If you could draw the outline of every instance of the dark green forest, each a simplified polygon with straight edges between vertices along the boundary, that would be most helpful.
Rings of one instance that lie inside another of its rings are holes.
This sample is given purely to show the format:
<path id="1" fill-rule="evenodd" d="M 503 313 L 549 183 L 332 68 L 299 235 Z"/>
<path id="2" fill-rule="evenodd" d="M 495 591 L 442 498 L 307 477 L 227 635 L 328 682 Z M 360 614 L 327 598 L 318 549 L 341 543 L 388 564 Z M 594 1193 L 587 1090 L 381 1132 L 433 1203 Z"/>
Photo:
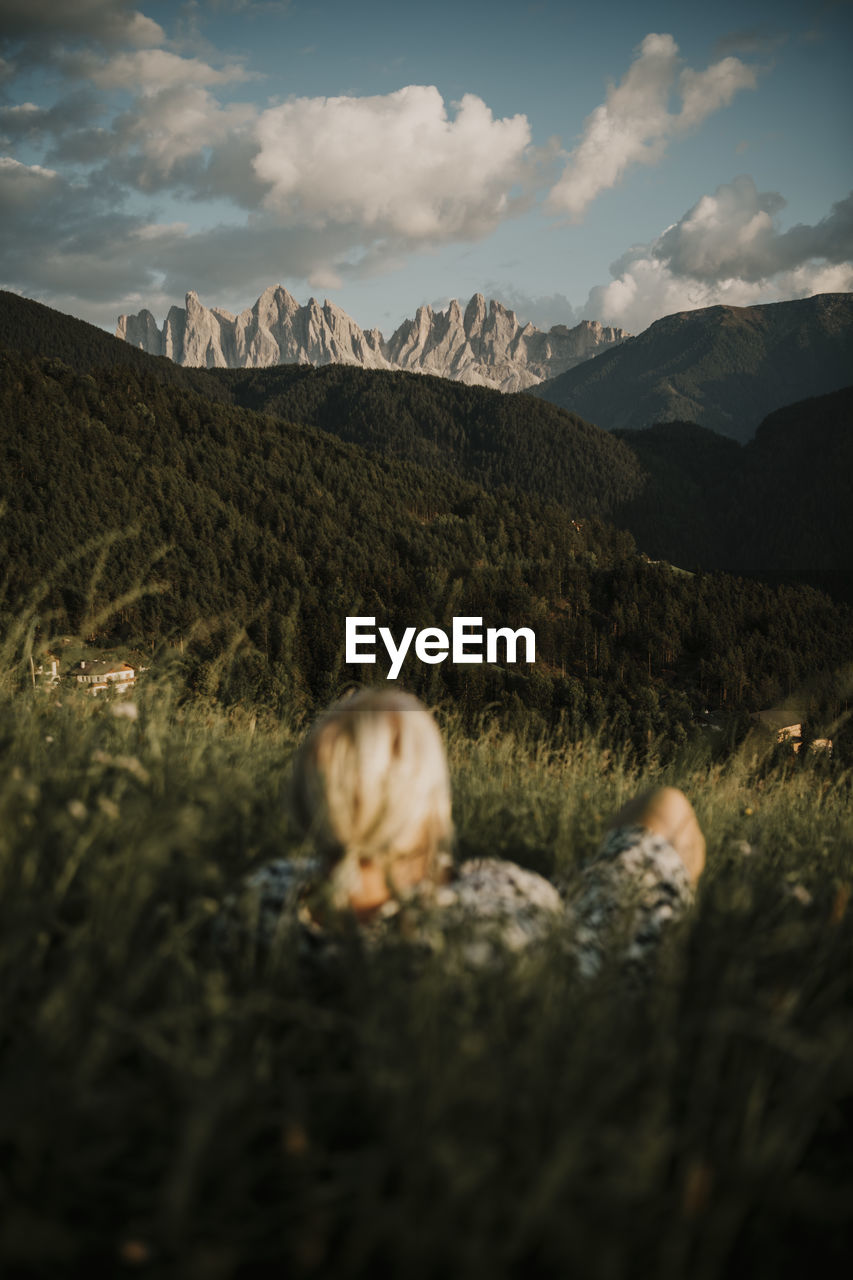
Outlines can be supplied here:
<path id="1" fill-rule="evenodd" d="M 687 566 L 698 565 L 773 578 L 808 581 L 850 601 L 853 596 L 853 388 L 849 388 L 791 405 L 768 416 L 745 446 L 689 422 L 662 423 L 642 431 L 616 433 L 632 450 L 650 477 L 644 490 L 614 511 L 612 519 L 630 529 L 648 553 Z"/>
<path id="2" fill-rule="evenodd" d="M 614 437 L 570 413 L 523 395 L 505 395 L 497 391 L 416 373 L 369 371 L 337 364 L 318 368 L 282 365 L 270 369 L 211 370 L 212 379 L 228 390 L 234 404 L 319 428 L 378 453 L 400 457 L 462 476 L 489 489 L 506 484 L 543 500 L 561 503 L 576 517 L 605 515 L 641 493 L 647 479 L 633 452 Z"/>
<path id="3" fill-rule="evenodd" d="M 709 569 L 801 580 L 853 600 L 853 523 L 849 477 L 853 472 L 853 388 L 789 406 L 769 416 L 747 446 L 691 422 L 666 422 L 641 431 L 606 433 L 570 413 L 522 394 L 510 395 L 418 374 L 377 372 L 341 366 L 280 366 L 261 370 L 214 370 L 210 375 L 241 406 L 320 428 L 375 452 L 405 458 L 463 476 L 490 489 L 502 483 L 568 507 L 578 517 L 596 513 L 629 530 L 647 554 L 692 569 Z"/>
<path id="4" fill-rule="evenodd" d="M 161 383 L 195 390 L 214 399 L 225 399 L 204 370 L 186 369 L 166 358 L 151 356 L 111 336 L 98 327 L 11 292 L 0 290 L 0 348 L 8 348 L 21 354 L 59 359 L 81 373 L 122 367 L 144 372 Z"/>

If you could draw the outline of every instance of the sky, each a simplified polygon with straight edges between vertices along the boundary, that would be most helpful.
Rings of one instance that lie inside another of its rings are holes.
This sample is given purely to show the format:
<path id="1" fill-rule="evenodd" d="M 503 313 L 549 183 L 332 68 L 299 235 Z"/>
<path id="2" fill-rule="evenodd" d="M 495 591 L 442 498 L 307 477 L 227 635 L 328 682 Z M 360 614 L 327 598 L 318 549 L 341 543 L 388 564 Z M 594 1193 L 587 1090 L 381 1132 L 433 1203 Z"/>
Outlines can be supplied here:
<path id="1" fill-rule="evenodd" d="M 119 0 L 0 0 L 0 285 L 112 330 L 119 314 L 148 308 L 158 321 L 193 288 L 204 303 L 239 313 L 270 285 L 281 283 L 300 301 L 330 298 L 364 328 L 379 327 L 387 337 L 424 302 L 438 309 L 482 291 L 542 328 L 592 319 L 637 333 L 665 313 L 719 303 L 746 305 L 853 289 L 853 0 L 641 4 L 563 0 L 420 0 L 191 0 L 135 5 Z"/>

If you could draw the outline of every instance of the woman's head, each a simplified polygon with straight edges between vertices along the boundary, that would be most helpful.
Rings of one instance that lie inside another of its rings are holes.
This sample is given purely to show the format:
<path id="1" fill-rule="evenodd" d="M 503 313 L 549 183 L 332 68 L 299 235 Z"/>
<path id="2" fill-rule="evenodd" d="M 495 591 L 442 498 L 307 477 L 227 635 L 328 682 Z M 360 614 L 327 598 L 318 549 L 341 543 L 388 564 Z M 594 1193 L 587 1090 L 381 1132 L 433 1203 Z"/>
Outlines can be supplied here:
<path id="1" fill-rule="evenodd" d="M 315 843 L 328 868 L 335 898 L 340 902 L 358 880 L 360 868 L 368 864 L 379 868 L 389 884 L 393 883 L 393 867 L 406 859 L 422 858 L 425 875 L 436 875 L 443 855 L 450 847 L 452 832 L 450 788 L 446 757 L 439 730 L 427 709 L 412 695 L 392 690 L 365 689 L 332 705 L 315 724 L 296 756 L 294 771 L 294 805 L 298 819 Z"/>

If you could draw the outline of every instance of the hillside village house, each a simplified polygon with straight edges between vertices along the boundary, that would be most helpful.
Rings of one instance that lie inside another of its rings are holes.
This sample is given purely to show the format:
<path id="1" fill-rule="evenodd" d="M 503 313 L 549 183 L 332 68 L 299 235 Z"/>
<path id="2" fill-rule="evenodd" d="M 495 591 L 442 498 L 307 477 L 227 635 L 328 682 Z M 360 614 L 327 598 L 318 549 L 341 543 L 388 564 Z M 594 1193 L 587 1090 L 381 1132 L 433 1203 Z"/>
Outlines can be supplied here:
<path id="1" fill-rule="evenodd" d="M 789 743 L 795 755 L 799 753 L 803 745 L 802 722 L 796 718 L 798 713 L 788 709 L 759 711 L 755 717 L 763 727 L 776 734 L 777 743 Z M 818 738 L 810 740 L 809 747 L 812 752 L 832 754 L 833 746 L 832 740 L 827 738 Z"/>
<path id="2" fill-rule="evenodd" d="M 87 691 L 94 695 L 106 690 L 124 691 L 135 683 L 136 669 L 126 662 L 111 662 L 99 660 L 82 660 L 71 668 L 69 675 L 73 677 L 78 685 L 87 686 Z"/>

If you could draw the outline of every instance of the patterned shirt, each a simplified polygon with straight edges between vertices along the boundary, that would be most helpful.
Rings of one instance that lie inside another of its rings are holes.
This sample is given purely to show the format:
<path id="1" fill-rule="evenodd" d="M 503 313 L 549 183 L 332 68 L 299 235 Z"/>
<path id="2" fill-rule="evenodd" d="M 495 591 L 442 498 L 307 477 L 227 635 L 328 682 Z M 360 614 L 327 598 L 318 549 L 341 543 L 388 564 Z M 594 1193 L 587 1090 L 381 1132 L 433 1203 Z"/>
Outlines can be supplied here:
<path id="1" fill-rule="evenodd" d="M 558 885 L 509 861 L 491 857 L 462 862 L 449 882 L 438 886 L 421 883 L 406 898 L 386 901 L 357 931 L 369 946 L 396 936 L 434 953 L 456 945 L 464 962 L 476 967 L 486 965 L 502 951 L 519 953 L 549 938 L 558 940 L 574 954 L 580 975 L 590 978 L 599 972 L 608 953 L 617 955 L 627 969 L 641 973 L 648 967 L 669 924 L 683 916 L 694 896 L 683 861 L 668 841 L 640 826 L 617 828 L 608 833 L 597 855 L 577 878 Z M 301 953 L 321 961 L 339 950 L 341 933 L 319 920 L 316 907 L 317 887 L 323 881 L 317 860 L 278 859 L 248 875 L 241 894 L 228 900 L 219 924 L 220 939 L 249 935 L 261 949 L 272 946 L 278 938 L 295 927 Z"/>
<path id="2" fill-rule="evenodd" d="M 640 826 L 624 826 L 608 832 L 596 856 L 583 872 L 576 892 L 569 904 L 573 919 L 574 948 L 581 974 L 590 978 L 600 970 L 608 950 L 616 949 L 626 968 L 640 974 L 648 968 L 669 925 L 682 918 L 694 900 L 694 891 L 684 863 L 678 853 L 665 838 Z"/>

